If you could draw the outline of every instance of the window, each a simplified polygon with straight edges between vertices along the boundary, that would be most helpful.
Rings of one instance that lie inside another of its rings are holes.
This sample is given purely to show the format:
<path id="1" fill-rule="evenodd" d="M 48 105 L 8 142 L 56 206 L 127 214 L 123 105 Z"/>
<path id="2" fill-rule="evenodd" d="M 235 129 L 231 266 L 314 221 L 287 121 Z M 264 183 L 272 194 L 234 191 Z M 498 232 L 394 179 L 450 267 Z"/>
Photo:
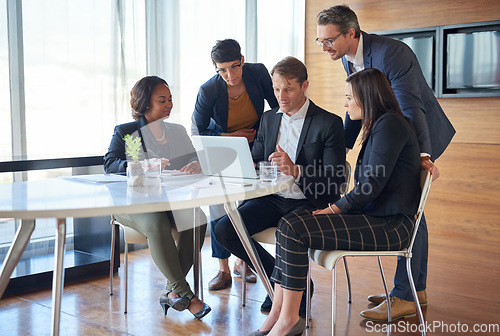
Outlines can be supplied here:
<path id="1" fill-rule="evenodd" d="M 247 61 L 264 63 L 269 70 L 281 58 L 291 55 L 303 60 L 305 0 L 281 0 L 277 1 L 247 0 L 138 1 L 130 0 L 0 0 L 0 96 L 0 154 L 1 161 L 8 161 L 14 156 L 25 156 L 29 159 L 41 159 L 101 155 L 106 153 L 115 125 L 131 121 L 129 98 L 132 86 L 145 75 L 157 75 L 164 78 L 170 85 L 174 100 L 174 110 L 169 121 L 183 124 L 190 134 L 191 117 L 199 87 L 216 73 L 209 54 L 216 40 L 234 38 L 239 42 Z M 17 58 L 24 75 L 20 80 L 24 85 L 24 95 L 20 98 L 25 108 L 12 109 L 9 99 L 11 90 L 21 96 L 19 88 L 11 88 L 9 80 L 9 54 L 7 13 L 15 12 L 22 21 L 22 34 L 13 35 L 14 42 L 23 47 L 24 53 Z M 54 220 L 38 220 L 32 241 L 40 253 L 52 253 L 49 242 L 54 233 Z M 15 232 L 15 221 L 11 219 L 0 219 L 0 261 Z M 30 171 L 22 176 L 31 180 L 72 174 L 72 169 Z M 26 149 L 12 150 L 12 135 L 26 137 Z M 17 117 L 24 112 L 26 123 L 18 125 L 12 133 L 11 113 Z M 0 183 L 12 180 L 12 174 L 0 174 Z M 69 224 L 67 232 L 70 236 L 72 228 Z"/>
<path id="2" fill-rule="evenodd" d="M 134 28 L 140 29 L 144 23 L 143 8 L 139 8 L 139 16 L 133 11 L 137 8 L 132 7 L 127 11 L 127 5 L 136 6 L 133 1 L 115 3 L 122 8 L 113 7 L 113 1 L 61 0 L 47 2 L 43 0 L 27 0 L 22 2 L 23 24 L 27 152 L 29 158 L 47 158 L 100 155 L 106 152 L 118 114 L 122 115 L 124 110 L 129 115 L 127 94 L 130 90 L 131 82 L 146 72 L 144 39 L 130 38 Z"/>

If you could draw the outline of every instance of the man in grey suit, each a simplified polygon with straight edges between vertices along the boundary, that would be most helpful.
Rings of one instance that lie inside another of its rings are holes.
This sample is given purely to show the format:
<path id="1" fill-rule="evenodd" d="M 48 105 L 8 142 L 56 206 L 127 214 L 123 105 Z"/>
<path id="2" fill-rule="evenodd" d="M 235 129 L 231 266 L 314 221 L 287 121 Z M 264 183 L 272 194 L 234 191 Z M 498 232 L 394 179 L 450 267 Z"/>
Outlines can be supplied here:
<path id="1" fill-rule="evenodd" d="M 307 98 L 305 94 L 309 84 L 307 80 L 307 70 L 304 64 L 296 58 L 287 57 L 275 65 L 271 72 L 274 92 L 280 106 L 264 113 L 261 118 L 261 123 L 252 150 L 253 159 L 255 163 L 268 160 L 276 163 L 278 170 L 295 178 L 295 184 L 289 189 L 276 194 L 245 201 L 238 209 L 250 236 L 271 227 L 276 227 L 282 216 L 298 210 L 325 208 L 329 202 L 334 202 L 339 199 L 341 185 L 344 181 L 345 159 L 345 143 L 341 117 L 320 108 Z M 216 223 L 215 236 L 218 242 L 229 251 L 250 265 L 251 263 L 229 219 L 226 215 Z M 259 244 L 253 241 L 268 278 L 270 278 L 275 265 L 274 258 Z M 271 301 L 268 296 L 261 308 L 268 311 L 271 307 Z M 300 314 L 305 316 L 305 299 L 302 299 Z"/>
<path id="2" fill-rule="evenodd" d="M 341 59 L 347 75 L 368 68 L 375 68 L 381 71 L 388 79 L 404 115 L 410 119 L 416 131 L 421 153 L 421 168 L 432 172 L 434 180 L 439 176 L 439 171 L 432 161 L 437 159 L 444 151 L 456 132 L 426 82 L 416 56 L 410 48 L 402 42 L 386 37 L 361 31 L 356 14 L 347 5 L 338 5 L 321 11 L 317 17 L 317 37 L 316 41 L 333 60 Z M 404 258 L 399 258 L 394 281 L 395 286 L 391 292 L 391 312 L 393 320 L 413 315 L 416 310 L 407 276 Z M 412 261 L 412 272 L 421 305 L 427 305 L 426 285 L 428 248 L 428 234 L 424 217 L 417 233 Z M 369 301 L 380 304 L 376 307 L 362 312 L 361 316 L 373 320 L 387 320 L 387 305 L 385 295 L 373 295 L 368 297 Z M 347 148 L 352 148 L 361 127 L 360 121 L 353 121 L 346 115 L 344 125 Z"/>

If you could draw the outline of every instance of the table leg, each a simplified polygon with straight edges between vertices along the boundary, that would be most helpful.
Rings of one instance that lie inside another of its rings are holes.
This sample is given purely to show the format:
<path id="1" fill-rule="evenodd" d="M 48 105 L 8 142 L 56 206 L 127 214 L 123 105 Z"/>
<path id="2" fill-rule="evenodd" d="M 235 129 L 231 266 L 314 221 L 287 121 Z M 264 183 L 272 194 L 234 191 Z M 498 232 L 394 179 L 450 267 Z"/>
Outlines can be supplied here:
<path id="1" fill-rule="evenodd" d="M 241 217 L 234 202 L 226 202 L 224 205 L 227 214 L 241 242 L 251 261 L 254 266 L 257 273 L 271 299 L 273 299 L 273 289 L 269 280 L 264 270 L 261 260 L 256 251 L 252 241 L 249 235 Z"/>
<path id="2" fill-rule="evenodd" d="M 200 237 L 201 233 L 200 224 L 200 213 L 201 209 L 198 207 L 194 209 L 194 263 L 193 267 L 194 285 L 194 294 L 203 302 L 203 292 L 201 270 L 201 255 L 200 248 L 201 250 Z"/>
<path id="3" fill-rule="evenodd" d="M 27 245 L 34 230 L 35 226 L 35 220 L 22 220 L 15 237 L 8 251 L 1 270 L 0 273 L 0 298 L 2 297 L 9 282 L 10 278 L 20 259 Z"/>
<path id="4" fill-rule="evenodd" d="M 64 261 L 65 241 L 66 231 L 66 219 L 57 219 L 57 230 L 55 248 L 54 255 L 55 253 L 55 262 L 53 275 L 52 294 L 52 325 L 51 327 L 52 335 L 56 336 L 59 335 L 60 322 L 61 302 L 64 283 L 64 269 L 63 265 Z"/>

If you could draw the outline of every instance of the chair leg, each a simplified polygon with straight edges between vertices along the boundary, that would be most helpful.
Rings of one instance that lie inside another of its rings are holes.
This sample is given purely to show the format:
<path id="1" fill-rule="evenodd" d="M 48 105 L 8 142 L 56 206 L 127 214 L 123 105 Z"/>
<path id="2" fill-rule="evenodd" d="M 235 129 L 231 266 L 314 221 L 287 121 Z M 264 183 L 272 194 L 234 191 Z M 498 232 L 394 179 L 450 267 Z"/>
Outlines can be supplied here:
<path id="1" fill-rule="evenodd" d="M 125 279 L 125 286 L 124 284 L 125 290 L 125 294 L 124 311 L 125 315 L 127 313 L 128 293 L 128 245 L 125 241 L 125 261 L 124 265 Z"/>
<path id="2" fill-rule="evenodd" d="M 406 265 L 408 278 L 412 292 L 417 312 L 418 315 L 421 328 L 421 332 L 422 336 L 425 336 L 426 334 L 425 326 L 424 321 L 422 310 L 420 306 L 416 289 L 413 279 L 411 268 L 411 257 L 406 257 Z"/>
<path id="3" fill-rule="evenodd" d="M 310 260 L 309 260 L 307 277 L 306 290 L 306 328 L 310 328 L 311 310 L 311 295 L 310 297 L 311 291 L 310 285 L 311 279 L 311 267 Z"/>
<path id="4" fill-rule="evenodd" d="M 202 256 L 201 247 L 198 251 L 198 269 L 199 287 L 199 296 L 198 296 L 201 301 L 203 301 L 203 286 L 202 267 Z"/>
<path id="5" fill-rule="evenodd" d="M 244 261 L 243 263 L 243 273 L 241 274 L 242 278 L 242 306 L 246 306 L 246 290 L 247 286 L 246 279 L 246 269 L 247 265 Z"/>
<path id="6" fill-rule="evenodd" d="M 346 274 L 347 283 L 348 289 L 348 303 L 351 304 L 352 304 L 352 298 L 351 285 L 350 276 L 348 268 L 347 261 L 345 257 L 343 257 L 344 266 Z"/>
<path id="7" fill-rule="evenodd" d="M 193 237 L 194 241 L 194 257 L 193 270 L 194 290 L 194 294 L 197 295 L 200 300 L 203 301 L 203 288 L 201 280 L 202 280 L 201 273 L 201 245 L 200 241 L 201 239 L 200 216 L 201 209 L 198 207 L 193 209 L 193 219 L 195 224 Z"/>
<path id="8" fill-rule="evenodd" d="M 387 305 L 388 309 L 388 323 L 391 323 L 392 319 L 391 305 L 391 301 L 389 295 L 387 284 L 385 277 L 381 260 L 380 256 L 377 256 L 378 263 L 382 279 L 385 292 L 386 296 Z"/>
<path id="9" fill-rule="evenodd" d="M 332 336 L 336 335 L 335 334 L 336 316 L 336 272 L 337 268 L 335 263 L 332 273 Z"/>
<path id="10" fill-rule="evenodd" d="M 110 274 L 109 287 L 110 295 L 113 295 L 113 274 L 114 262 L 114 258 L 115 237 L 115 228 L 114 221 L 112 218 L 111 220 L 112 233 L 111 240 L 111 246 L 110 265 Z"/>

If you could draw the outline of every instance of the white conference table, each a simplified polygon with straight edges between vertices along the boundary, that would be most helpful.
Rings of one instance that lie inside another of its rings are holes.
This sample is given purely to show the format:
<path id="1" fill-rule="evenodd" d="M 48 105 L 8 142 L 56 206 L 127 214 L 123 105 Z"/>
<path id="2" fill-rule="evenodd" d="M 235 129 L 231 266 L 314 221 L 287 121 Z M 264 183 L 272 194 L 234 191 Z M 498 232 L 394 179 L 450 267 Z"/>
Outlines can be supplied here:
<path id="1" fill-rule="evenodd" d="M 57 218 L 55 253 L 55 260 L 52 289 L 52 335 L 59 335 L 60 310 L 64 279 L 63 265 L 65 248 L 66 218 L 70 217 L 77 218 L 92 217 L 187 209 L 195 209 L 193 218 L 195 226 L 199 225 L 200 206 L 224 204 L 225 209 L 263 284 L 272 299 L 272 288 L 249 236 L 237 208 L 237 202 L 275 193 L 290 187 L 293 183 L 293 177 L 283 175 L 279 177 L 276 183 L 262 183 L 257 180 L 199 176 L 182 176 L 162 177 L 162 183 L 155 186 L 143 187 L 128 187 L 125 179 L 115 181 L 121 177 L 94 175 L 86 176 L 0 184 L 0 218 L 16 218 L 22 220 L 5 259 L 0 274 L 0 298 L 2 297 L 10 278 L 28 243 L 35 226 L 37 218 Z"/>

